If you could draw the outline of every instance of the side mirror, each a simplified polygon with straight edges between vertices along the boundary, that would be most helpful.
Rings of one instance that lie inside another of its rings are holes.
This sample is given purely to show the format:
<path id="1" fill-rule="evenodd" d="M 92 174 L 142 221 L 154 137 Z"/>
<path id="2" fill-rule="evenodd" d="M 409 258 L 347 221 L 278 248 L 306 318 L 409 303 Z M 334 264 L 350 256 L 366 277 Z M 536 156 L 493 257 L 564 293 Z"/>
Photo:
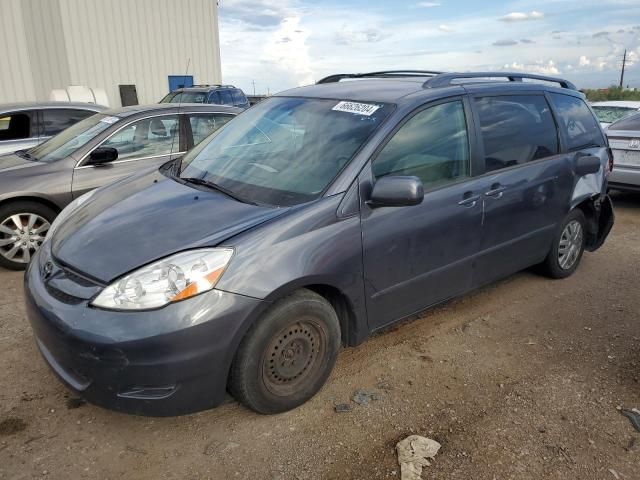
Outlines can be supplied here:
<path id="1" fill-rule="evenodd" d="M 89 161 L 85 165 L 93 165 L 97 166 L 109 163 L 117 160 L 118 156 L 118 150 L 114 148 L 108 147 L 99 147 L 92 151 L 89 157 Z"/>
<path id="2" fill-rule="evenodd" d="M 391 207 L 410 206 L 419 204 L 423 201 L 424 195 L 424 190 L 423 185 L 420 179 L 414 176 L 386 176 L 377 180 L 374 186 L 367 204 L 372 208 L 387 206 Z"/>
<path id="3" fill-rule="evenodd" d="M 601 161 L 599 157 L 591 155 L 585 155 L 587 156 L 582 156 L 576 159 L 575 173 L 579 176 L 596 173 L 600 170 L 601 166 Z"/>

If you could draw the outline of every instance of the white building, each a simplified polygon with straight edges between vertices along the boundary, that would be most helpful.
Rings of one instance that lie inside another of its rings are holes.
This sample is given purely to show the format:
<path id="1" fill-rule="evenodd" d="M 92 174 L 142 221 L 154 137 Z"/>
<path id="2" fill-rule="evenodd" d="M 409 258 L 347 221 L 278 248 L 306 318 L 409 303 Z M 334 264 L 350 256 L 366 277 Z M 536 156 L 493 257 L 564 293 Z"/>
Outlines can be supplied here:
<path id="1" fill-rule="evenodd" d="M 221 83 L 217 0 L 0 0 L 0 42 L 3 54 L 0 63 L 0 103 L 40 100 L 48 100 L 53 89 L 64 89 L 71 85 L 81 85 L 104 90 L 112 107 L 121 106 L 121 85 L 135 85 L 139 104 L 158 102 L 174 86 L 192 81 L 197 84 Z"/>

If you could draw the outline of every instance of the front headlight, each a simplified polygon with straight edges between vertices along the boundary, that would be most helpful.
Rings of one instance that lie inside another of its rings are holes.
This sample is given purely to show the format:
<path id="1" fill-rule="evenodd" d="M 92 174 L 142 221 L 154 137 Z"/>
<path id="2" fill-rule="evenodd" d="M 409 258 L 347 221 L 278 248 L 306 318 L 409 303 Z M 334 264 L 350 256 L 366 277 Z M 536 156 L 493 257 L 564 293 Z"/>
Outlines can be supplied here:
<path id="1" fill-rule="evenodd" d="M 233 254 L 233 250 L 229 248 L 212 248 L 187 251 L 173 255 L 141 268 L 130 274 L 125 276 L 109 285 L 95 298 L 91 304 L 96 307 L 108 309 L 127 310 L 155 309 L 177 301 L 186 299 L 203 292 L 213 289 L 223 273 Z"/>

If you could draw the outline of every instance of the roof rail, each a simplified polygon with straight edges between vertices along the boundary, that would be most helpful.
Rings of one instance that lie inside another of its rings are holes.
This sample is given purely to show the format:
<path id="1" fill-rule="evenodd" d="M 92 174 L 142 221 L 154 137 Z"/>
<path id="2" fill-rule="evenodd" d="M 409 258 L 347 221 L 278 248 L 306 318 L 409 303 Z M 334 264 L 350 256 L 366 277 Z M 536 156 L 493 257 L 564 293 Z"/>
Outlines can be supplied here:
<path id="1" fill-rule="evenodd" d="M 443 73 L 438 71 L 414 70 L 390 70 L 388 71 L 381 71 L 365 73 L 356 73 L 336 74 L 328 76 L 316 82 L 318 84 L 333 83 L 338 82 L 343 79 L 372 78 L 400 78 L 405 77 L 428 76 L 430 77 Z"/>
<path id="2" fill-rule="evenodd" d="M 434 76 L 423 83 L 423 88 L 431 88 L 442 87 L 452 85 L 454 80 L 461 79 L 484 78 L 505 78 L 512 82 L 521 82 L 525 79 L 530 79 L 557 83 L 563 88 L 577 90 L 576 86 L 568 80 L 547 76 L 517 72 L 500 72 L 495 71 L 491 72 L 477 72 L 455 73 L 444 73 Z"/>

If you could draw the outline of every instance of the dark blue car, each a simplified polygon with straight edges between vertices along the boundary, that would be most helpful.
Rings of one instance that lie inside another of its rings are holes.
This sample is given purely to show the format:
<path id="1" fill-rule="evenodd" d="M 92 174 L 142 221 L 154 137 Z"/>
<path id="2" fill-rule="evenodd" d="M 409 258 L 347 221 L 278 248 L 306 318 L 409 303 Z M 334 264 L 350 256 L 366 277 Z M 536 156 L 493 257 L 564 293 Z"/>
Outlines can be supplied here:
<path id="1" fill-rule="evenodd" d="M 232 85 L 194 85 L 196 86 L 179 88 L 167 94 L 159 103 L 200 103 L 226 105 L 245 109 L 249 108 L 250 104 L 249 100 L 241 89 L 237 88 Z"/>
<path id="2" fill-rule="evenodd" d="M 373 332 L 448 299 L 533 266 L 554 279 L 574 273 L 583 254 L 601 246 L 613 225 L 613 210 L 606 191 L 613 160 L 604 134 L 582 95 L 566 80 L 513 73 L 443 74 L 428 72 L 380 72 L 363 75 L 340 75 L 274 96 L 235 118 L 185 156 L 79 197 L 58 216 L 26 274 L 26 307 L 38 346 L 48 364 L 66 385 L 91 402 L 121 411 L 152 415 L 174 415 L 212 407 L 223 401 L 227 388 L 240 402 L 261 413 L 281 412 L 296 407 L 314 395 L 328 378 L 340 347 L 358 345 Z"/>

